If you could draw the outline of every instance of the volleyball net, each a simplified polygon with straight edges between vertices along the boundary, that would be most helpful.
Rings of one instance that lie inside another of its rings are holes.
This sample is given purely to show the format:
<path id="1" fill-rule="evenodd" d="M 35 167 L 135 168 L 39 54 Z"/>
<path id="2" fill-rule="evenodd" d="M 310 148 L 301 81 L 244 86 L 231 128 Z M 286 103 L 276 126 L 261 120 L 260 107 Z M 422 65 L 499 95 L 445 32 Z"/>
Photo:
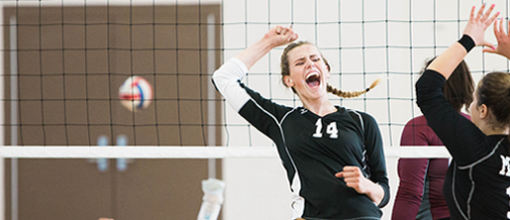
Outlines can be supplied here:
<path id="1" fill-rule="evenodd" d="M 23 148 L 4 148 L 1 152 L 4 157 L 28 157 L 33 148 L 35 157 L 110 157 L 142 157 L 139 151 L 151 152 L 146 146 L 169 148 L 170 154 L 160 154 L 156 149 L 153 157 L 177 157 L 185 149 L 213 158 L 236 156 L 239 150 L 221 149 L 217 147 L 198 150 L 190 147 L 203 146 L 221 146 L 244 147 L 255 156 L 275 156 L 270 149 L 248 149 L 252 147 L 268 147 L 274 144 L 229 108 L 210 82 L 212 72 L 224 62 L 258 39 L 270 28 L 276 25 L 292 26 L 300 36 L 299 40 L 306 40 L 316 44 L 332 65 L 330 84 L 347 91 L 365 89 L 375 78 L 385 79 L 377 88 L 360 98 L 342 99 L 331 96 L 332 103 L 370 113 L 378 121 L 386 148 L 398 146 L 402 129 L 408 120 L 421 114 L 415 103 L 414 85 L 425 62 L 446 48 L 460 36 L 472 5 L 479 5 L 479 1 L 418 2 L 399 0 L 372 2 L 362 1 L 352 2 L 293 0 L 286 1 L 136 0 L 68 0 L 13 1 L 2 1 L 2 71 L 3 146 L 27 146 Z M 252 68 L 244 80 L 247 85 L 276 102 L 292 106 L 300 105 L 299 99 L 281 84 L 279 69 L 281 47 L 273 50 Z M 120 86 L 130 76 L 142 76 L 153 88 L 149 106 L 132 112 L 123 106 Z M 476 81 L 489 69 L 508 70 L 507 60 L 495 58 L 487 59 L 479 48 L 466 58 Z M 106 136 L 113 143 L 118 135 L 126 135 L 128 148 L 95 149 L 99 136 Z M 507 7 L 507 1 L 496 1 L 497 8 Z M 182 153 L 183 157 L 194 157 L 189 153 Z M 73 149 L 82 156 L 72 156 Z"/>
<path id="2" fill-rule="evenodd" d="M 357 98 L 345 99 L 329 96 L 333 104 L 367 112 L 375 118 L 382 133 L 386 156 L 395 158 L 404 157 L 450 157 L 442 147 L 400 147 L 400 136 L 405 125 L 411 118 L 421 115 L 416 103 L 414 85 L 426 61 L 440 53 L 460 37 L 469 16 L 470 8 L 482 4 L 481 0 L 433 1 L 393 0 L 379 1 L 295 0 L 42 0 L 34 1 L 9 0 L 0 2 L 0 16 L 2 20 L 0 32 L 0 104 L 0 158 L 48 158 L 205 159 L 232 158 L 277 158 L 274 144 L 231 109 L 211 83 L 211 74 L 222 64 L 262 37 L 270 28 L 277 25 L 290 26 L 300 35 L 299 40 L 306 40 L 318 46 L 331 65 L 330 84 L 345 91 L 357 91 L 368 87 L 374 79 L 383 78 L 382 83 L 368 93 Z M 283 46 L 274 49 L 252 67 L 243 82 L 267 98 L 284 105 L 295 106 L 301 105 L 298 97 L 281 84 L 279 61 Z M 509 71 L 508 61 L 504 58 L 481 53 L 481 48 L 474 48 L 466 59 L 475 81 L 491 70 Z M 134 89 L 125 91 L 120 88 L 127 79 L 134 76 L 142 77 L 150 86 L 150 96 L 144 96 L 145 104 L 135 101 L 125 103 L 127 97 L 135 97 Z M 508 0 L 495 0 L 496 8 L 504 18 L 508 17 Z M 209 161 L 209 174 L 215 171 L 214 162 Z M 485 39 L 495 42 L 490 30 Z"/>

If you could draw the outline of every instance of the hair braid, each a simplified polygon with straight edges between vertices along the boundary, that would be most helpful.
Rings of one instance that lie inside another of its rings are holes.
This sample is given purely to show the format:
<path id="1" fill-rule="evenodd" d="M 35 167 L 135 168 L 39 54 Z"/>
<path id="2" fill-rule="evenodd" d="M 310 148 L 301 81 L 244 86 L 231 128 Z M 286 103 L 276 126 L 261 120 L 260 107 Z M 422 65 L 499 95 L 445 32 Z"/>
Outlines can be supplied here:
<path id="1" fill-rule="evenodd" d="M 360 91 L 343 91 L 334 87 L 329 84 L 327 86 L 327 92 L 329 92 L 340 97 L 345 98 L 352 98 L 357 97 L 368 92 L 369 91 L 379 84 L 381 79 L 376 79 L 367 89 Z"/>

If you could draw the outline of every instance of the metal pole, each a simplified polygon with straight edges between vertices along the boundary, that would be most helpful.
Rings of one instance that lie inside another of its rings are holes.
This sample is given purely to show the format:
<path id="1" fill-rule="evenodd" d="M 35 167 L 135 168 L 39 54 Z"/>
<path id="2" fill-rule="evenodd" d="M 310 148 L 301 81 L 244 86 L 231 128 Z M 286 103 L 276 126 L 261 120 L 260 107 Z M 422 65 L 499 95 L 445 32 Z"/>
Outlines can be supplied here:
<path id="1" fill-rule="evenodd" d="M 17 33 L 16 18 L 11 16 L 10 23 L 10 53 L 11 81 L 11 146 L 17 146 L 18 144 L 17 109 L 18 105 L 17 76 Z M 18 220 L 18 162 L 17 158 L 11 158 L 11 212 L 12 220 Z"/>
<path id="2" fill-rule="evenodd" d="M 207 94 L 208 94 L 208 140 L 207 146 L 216 146 L 216 126 L 214 126 L 216 122 L 216 115 L 215 94 L 216 94 L 214 86 L 209 82 L 208 90 Z M 215 41 L 215 28 L 214 21 L 215 23 L 215 18 L 213 14 L 209 14 L 207 18 L 207 24 L 208 22 L 207 31 L 207 46 L 208 50 L 207 55 L 207 70 L 211 77 L 215 69 Z M 208 161 L 208 178 L 216 178 L 216 159 L 210 158 Z M 211 80 L 208 81 L 211 82 Z"/>

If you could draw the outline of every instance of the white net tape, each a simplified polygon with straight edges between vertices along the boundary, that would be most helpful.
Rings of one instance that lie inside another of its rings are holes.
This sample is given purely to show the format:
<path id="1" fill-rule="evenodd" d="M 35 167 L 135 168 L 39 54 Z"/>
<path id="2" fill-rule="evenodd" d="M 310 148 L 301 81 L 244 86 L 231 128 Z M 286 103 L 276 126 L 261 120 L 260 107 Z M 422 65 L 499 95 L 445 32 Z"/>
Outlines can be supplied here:
<path id="1" fill-rule="evenodd" d="M 0 157 L 11 158 L 126 158 L 139 159 L 144 158 L 165 159 L 175 159 L 179 158 L 184 159 L 198 159 L 221 158 L 266 158 L 277 157 L 277 153 L 275 147 L 196 147 L 192 146 L 184 147 L 159 147 L 155 146 L 133 147 L 99 147 L 81 146 L 65 147 L 30 146 L 28 147 L 0 147 Z M 411 147 L 388 147 L 384 148 L 386 157 L 391 158 L 449 158 L 450 156 L 445 147 L 417 146 Z"/>

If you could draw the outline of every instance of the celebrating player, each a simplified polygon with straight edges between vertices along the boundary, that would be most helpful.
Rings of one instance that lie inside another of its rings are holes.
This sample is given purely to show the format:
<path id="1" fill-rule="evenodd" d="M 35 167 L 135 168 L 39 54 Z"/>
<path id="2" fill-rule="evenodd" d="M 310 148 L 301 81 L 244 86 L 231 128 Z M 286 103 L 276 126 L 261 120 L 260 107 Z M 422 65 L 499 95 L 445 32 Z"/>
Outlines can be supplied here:
<path id="1" fill-rule="evenodd" d="M 330 73 L 330 66 L 317 47 L 309 42 L 292 43 L 284 49 L 281 59 L 282 82 L 295 92 L 304 106 L 292 108 L 275 103 L 247 87 L 241 81 L 250 67 L 272 49 L 295 41 L 299 36 L 290 28 L 278 26 L 271 29 L 258 41 L 227 62 L 214 73 L 213 78 L 216 87 L 237 112 L 260 131 L 273 140 L 286 171 L 294 199 L 292 203 L 293 219 L 380 219 L 382 213 L 380 208 L 387 204 L 389 196 L 389 189 L 381 137 L 376 121 L 368 114 L 338 106 L 331 105 L 326 92 L 331 92 L 342 97 L 356 97 L 373 88 L 376 84 L 361 92 L 345 92 L 334 88 L 327 84 Z"/>
<path id="2" fill-rule="evenodd" d="M 478 45 L 489 46 L 484 51 L 500 54 L 509 57 L 509 37 L 503 30 L 501 21 L 498 29 L 495 21 L 494 30 L 498 43 L 497 48 L 484 40 L 484 33 L 487 28 L 496 18 L 499 13 L 492 15 L 494 4 L 484 13 L 485 3 L 475 16 L 475 7 L 472 8 L 469 21 L 463 32 L 463 37 L 452 45 L 434 60 L 416 84 L 417 100 L 418 104 L 426 118 L 429 125 L 443 142 L 453 158 L 446 176 L 443 190 L 452 219 L 506 219 L 509 208 L 509 197 L 507 193 L 510 186 L 510 145 L 508 136 L 510 120 L 510 77 L 509 73 L 493 72 L 485 75 L 480 81 L 474 93 L 474 100 L 470 107 L 471 121 L 460 114 L 454 109 L 444 96 L 442 90 L 445 80 L 449 78 L 453 70 L 474 46 Z"/>

